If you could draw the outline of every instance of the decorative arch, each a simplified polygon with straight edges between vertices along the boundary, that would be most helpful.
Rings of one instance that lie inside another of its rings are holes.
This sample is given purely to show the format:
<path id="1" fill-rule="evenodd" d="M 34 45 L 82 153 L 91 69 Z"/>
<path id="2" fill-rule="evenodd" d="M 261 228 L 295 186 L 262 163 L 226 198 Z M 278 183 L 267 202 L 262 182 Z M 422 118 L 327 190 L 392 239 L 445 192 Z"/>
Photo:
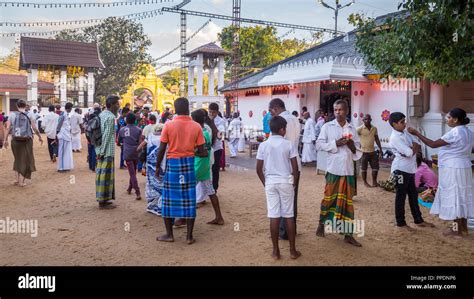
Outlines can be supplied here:
<path id="1" fill-rule="evenodd" d="M 146 102 L 152 105 L 152 110 L 158 110 L 163 111 L 165 106 L 164 103 L 169 102 L 173 103 L 176 96 L 164 87 L 161 79 L 157 76 L 154 67 L 148 64 L 146 67 L 147 73 L 145 76 L 141 76 L 130 86 L 126 94 L 122 95 L 122 106 L 128 103 L 131 105 L 132 109 L 138 106 L 142 105 Z M 137 98 L 139 99 L 137 103 Z"/>

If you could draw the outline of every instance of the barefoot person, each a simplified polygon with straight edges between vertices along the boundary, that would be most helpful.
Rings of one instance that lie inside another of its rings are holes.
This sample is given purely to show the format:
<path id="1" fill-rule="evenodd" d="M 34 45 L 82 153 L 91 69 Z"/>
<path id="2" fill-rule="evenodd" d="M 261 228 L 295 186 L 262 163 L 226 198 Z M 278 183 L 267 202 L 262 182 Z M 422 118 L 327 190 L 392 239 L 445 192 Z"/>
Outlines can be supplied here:
<path id="1" fill-rule="evenodd" d="M 474 190 L 472 180 L 471 154 L 474 148 L 474 133 L 466 127 L 470 121 L 465 111 L 459 108 L 453 108 L 447 115 L 446 120 L 448 125 L 452 129 L 436 141 L 429 139 L 422 135 L 416 130 L 412 128 L 408 128 L 408 132 L 420 138 L 422 142 L 432 148 L 439 148 L 438 158 L 439 172 L 439 182 L 438 187 L 430 213 L 437 215 L 443 220 L 454 220 L 457 225 L 448 230 L 444 235 L 455 235 L 462 236 L 468 234 L 467 219 L 474 217 Z"/>
<path id="2" fill-rule="evenodd" d="M 115 135 L 114 130 L 116 114 L 120 106 L 119 101 L 119 96 L 111 95 L 106 98 L 106 109 L 101 112 L 99 116 L 100 120 L 101 135 L 101 144 L 95 147 L 97 159 L 96 172 L 96 198 L 99 204 L 99 208 L 106 209 L 116 208 L 111 201 L 115 199 L 115 170 L 114 166 L 115 146 Z"/>
<path id="3" fill-rule="evenodd" d="M 290 141 L 294 148 L 298 151 L 300 136 L 300 124 L 298 118 L 294 116 L 288 111 L 286 110 L 285 103 L 279 98 L 275 98 L 270 101 L 269 106 L 269 111 L 272 116 L 280 116 L 284 118 L 287 122 L 286 129 L 286 133 L 284 137 L 286 140 Z M 296 175 L 295 179 L 294 204 L 294 214 L 295 230 L 297 234 L 297 204 L 298 194 L 299 178 L 300 174 Z M 279 235 L 280 239 L 284 240 L 288 240 L 285 223 L 287 223 L 281 219 L 280 224 L 280 230 Z M 301 163 L 299 155 L 297 156 L 298 166 L 298 173 L 301 169 Z"/>
<path id="4" fill-rule="evenodd" d="M 218 198 L 214 190 L 211 177 L 211 165 L 212 145 L 212 138 L 210 133 L 206 130 L 204 128 L 205 121 L 208 113 L 204 110 L 200 109 L 195 111 L 191 114 L 193 121 L 197 122 L 203 129 L 203 134 L 205 141 L 205 148 L 208 152 L 207 157 L 195 157 L 195 162 L 194 166 L 197 184 L 196 187 L 196 195 L 197 203 L 205 201 L 209 196 L 215 213 L 215 219 L 206 223 L 211 224 L 224 225 L 224 220 L 221 213 Z"/>
<path id="5" fill-rule="evenodd" d="M 56 163 L 56 158 L 58 155 L 58 146 L 56 140 L 58 121 L 59 117 L 54 111 L 55 109 L 53 105 L 49 105 L 48 112 L 44 118 L 42 125 L 47 137 L 48 149 L 51 161 Z"/>
<path id="6" fill-rule="evenodd" d="M 270 229 L 273 248 L 272 257 L 275 259 L 280 259 L 280 252 L 278 244 L 280 223 L 281 217 L 286 222 L 286 226 L 290 247 L 290 255 L 293 260 L 297 258 L 302 254 L 296 250 L 295 241 L 296 230 L 294 218 L 294 193 L 296 181 L 299 174 L 297 158 L 298 154 L 297 150 L 292 143 L 284 138 L 286 131 L 286 120 L 280 116 L 273 116 L 270 121 L 270 126 L 272 134 L 268 139 L 259 146 L 256 159 L 257 163 L 256 170 L 259 177 L 264 186 L 266 195 L 267 203 L 268 218 L 270 218 Z"/>
<path id="7" fill-rule="evenodd" d="M 225 165 L 222 165 L 222 157 L 225 153 L 224 152 L 224 144 L 225 126 L 225 122 L 223 118 L 219 116 L 219 105 L 216 103 L 210 103 L 209 106 L 209 118 L 214 122 L 215 126 L 218 130 L 217 137 L 213 143 L 212 147 L 214 154 L 214 162 L 212 165 L 212 173 L 213 189 L 217 192 L 219 185 L 219 171 L 220 167 L 225 168 Z"/>
<path id="8" fill-rule="evenodd" d="M 302 117 L 306 120 L 304 126 L 304 130 L 302 139 L 303 147 L 301 160 L 303 164 L 308 163 L 314 162 L 317 158 L 316 154 L 317 154 L 315 146 L 316 136 L 314 129 L 315 129 L 315 124 L 313 119 L 311 119 L 309 112 L 304 112 Z"/>
<path id="9" fill-rule="evenodd" d="M 345 242 L 355 246 L 360 247 L 360 243 L 354 239 L 353 234 L 354 208 L 352 199 L 355 192 L 355 188 L 354 161 L 358 160 L 363 155 L 360 151 L 360 144 L 356 129 L 345 119 L 349 111 L 348 103 L 344 100 L 337 100 L 334 104 L 334 112 L 336 119 L 323 125 L 316 144 L 317 149 L 328 152 L 327 156 L 326 185 L 324 193 L 324 199 L 322 200 L 319 224 L 315 235 L 325 237 L 325 224 L 347 228 L 343 233 Z"/>
<path id="10" fill-rule="evenodd" d="M 361 172 L 365 187 L 378 187 L 377 179 L 379 167 L 379 159 L 382 158 L 382 148 L 381 143 L 378 136 L 378 132 L 376 127 L 372 126 L 371 122 L 372 120 L 370 114 L 366 114 L 363 118 L 364 125 L 360 126 L 357 130 L 360 140 L 362 152 L 363 152 L 361 160 Z M 369 163 L 372 170 L 372 185 L 369 185 L 367 181 L 367 172 Z M 374 141 L 377 145 L 379 150 L 378 154 L 375 152 Z"/>
<path id="11" fill-rule="evenodd" d="M 65 104 L 65 111 L 62 112 L 59 117 L 57 130 L 58 148 L 58 172 L 64 172 L 69 171 L 73 169 L 72 139 L 71 126 L 71 112 L 73 104 L 69 102 Z"/>
<path id="12" fill-rule="evenodd" d="M 414 231 L 411 227 L 406 224 L 405 217 L 405 206 L 406 196 L 408 195 L 410 209 L 416 225 L 420 227 L 434 227 L 434 225 L 423 220 L 421 210 L 420 212 L 418 201 L 418 194 L 415 183 L 415 175 L 417 168 L 416 157 L 416 153 L 420 151 L 420 146 L 405 129 L 406 128 L 405 115 L 400 112 L 395 112 L 389 115 L 389 122 L 393 129 L 390 138 L 390 146 L 395 156 L 391 168 L 391 173 L 395 180 L 396 195 L 395 202 L 395 214 L 397 227 L 403 228 L 409 231 Z"/>
<path id="13" fill-rule="evenodd" d="M 137 179 L 136 172 L 137 174 L 138 154 L 137 149 L 140 143 L 142 133 L 142 129 L 135 125 L 136 117 L 133 113 L 126 114 L 126 126 L 121 128 L 118 134 L 118 144 L 123 147 L 123 157 L 126 163 L 129 174 L 129 184 L 127 192 L 129 194 L 131 194 L 133 188 L 135 190 L 136 200 L 141 200 L 140 190 Z"/>
<path id="14" fill-rule="evenodd" d="M 35 120 L 33 115 L 26 112 L 26 102 L 23 100 L 18 100 L 16 105 L 19 110 L 10 114 L 6 123 L 6 131 L 3 145 L 7 148 L 9 144 L 8 141 L 9 134 L 12 134 L 11 147 L 14 157 L 13 169 L 16 173 L 17 177 L 13 184 L 21 187 L 25 186 L 25 179 L 31 179 L 32 172 L 36 171 L 33 150 L 33 131 L 36 133 L 41 144 L 44 142 L 37 128 Z"/>
<path id="15" fill-rule="evenodd" d="M 159 176 L 159 169 L 167 149 L 166 160 L 166 167 L 163 184 L 162 209 L 162 215 L 166 229 L 166 234 L 157 238 L 157 241 L 174 242 L 173 225 L 174 218 L 182 218 L 186 219 L 187 229 L 187 243 L 190 244 L 194 243 L 193 233 L 194 223 L 196 215 L 196 180 L 194 168 L 194 156 L 205 157 L 209 154 L 204 147 L 205 142 L 201 126 L 192 120 L 189 115 L 189 101 L 185 98 L 178 98 L 174 103 L 174 107 L 177 114 L 172 121 L 167 122 L 164 127 L 161 136 L 155 176 Z"/>

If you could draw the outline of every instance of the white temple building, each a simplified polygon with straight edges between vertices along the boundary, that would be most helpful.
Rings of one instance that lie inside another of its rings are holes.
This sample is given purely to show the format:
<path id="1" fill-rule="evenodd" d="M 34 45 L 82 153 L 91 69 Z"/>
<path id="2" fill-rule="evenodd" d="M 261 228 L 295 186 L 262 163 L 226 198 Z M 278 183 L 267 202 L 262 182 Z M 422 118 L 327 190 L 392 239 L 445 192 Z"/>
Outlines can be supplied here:
<path id="1" fill-rule="evenodd" d="M 351 122 L 357 126 L 362 125 L 362 115 L 371 114 L 373 125 L 377 127 L 384 148 L 388 146 L 391 127 L 388 122 L 389 113 L 399 111 L 407 115 L 408 123 L 420 130 L 432 139 L 437 139 L 450 130 L 445 121 L 445 115 L 450 109 L 458 107 L 467 111 L 469 119 L 474 119 L 474 81 L 456 81 L 444 86 L 418 79 L 386 80 L 380 77 L 379 72 L 364 61 L 363 55 L 357 52 L 355 45 L 357 32 L 353 31 L 344 36 L 337 37 L 240 79 L 238 83 L 238 108 L 244 124 L 262 129 L 264 112 L 268 111 L 268 105 L 271 99 L 279 97 L 285 102 L 287 110 L 301 113 L 302 107 L 307 107 L 313 119 L 316 111 L 320 109 L 331 115 L 334 101 L 341 98 L 349 101 Z M 233 93 L 232 86 L 229 84 L 219 90 L 230 98 Z M 430 156 L 438 151 L 426 148 L 423 153 Z M 474 122 L 468 126 L 474 131 Z M 388 16 L 380 16 L 379 20 Z"/>

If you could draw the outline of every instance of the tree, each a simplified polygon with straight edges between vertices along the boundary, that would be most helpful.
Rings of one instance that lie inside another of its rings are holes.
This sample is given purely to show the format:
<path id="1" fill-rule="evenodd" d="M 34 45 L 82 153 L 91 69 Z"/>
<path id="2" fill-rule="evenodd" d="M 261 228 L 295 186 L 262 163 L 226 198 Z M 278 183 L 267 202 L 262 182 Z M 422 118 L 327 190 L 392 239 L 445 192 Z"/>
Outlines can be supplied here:
<path id="1" fill-rule="evenodd" d="M 12 51 L 9 55 L 0 59 L 0 74 L 4 74 L 27 75 L 27 72 L 23 70 L 24 71 L 19 71 L 19 54 L 20 52 L 18 48 L 16 48 L 12 50 Z"/>
<path id="2" fill-rule="evenodd" d="M 110 94 L 122 94 L 126 93 L 129 86 L 141 75 L 146 75 L 146 65 L 150 63 L 151 59 L 150 55 L 146 52 L 151 44 L 150 39 L 145 35 L 141 24 L 128 20 L 122 18 L 110 17 L 100 24 L 95 26 L 88 27 L 82 31 L 72 30 L 66 30 L 59 33 L 56 37 L 56 39 L 98 43 L 101 60 L 105 64 L 105 69 L 97 70 L 95 80 L 95 92 L 96 96 L 103 99 Z"/>
<path id="3" fill-rule="evenodd" d="M 356 14 L 350 15 L 349 20 L 359 30 L 356 45 L 358 51 L 364 54 L 367 62 L 371 64 L 386 76 L 390 76 L 409 78 L 414 77 L 423 78 L 441 84 L 446 84 L 452 80 L 474 80 L 474 57 L 473 20 L 469 17 L 473 8 L 470 0 L 405 0 L 398 5 L 404 10 L 398 14 L 387 17 L 382 23 Z"/>
<path id="4" fill-rule="evenodd" d="M 264 27 L 259 25 L 251 27 L 244 27 L 240 28 L 239 35 L 240 46 L 241 66 L 248 69 L 242 70 L 241 74 L 253 71 L 252 68 L 259 69 L 308 49 L 312 45 L 304 40 L 292 39 L 279 39 L 276 34 L 276 28 L 269 26 Z M 232 51 L 232 45 L 236 28 L 232 26 L 224 27 L 218 36 L 222 47 L 228 51 Z M 232 57 L 226 57 L 226 66 L 229 71 L 232 63 Z"/>

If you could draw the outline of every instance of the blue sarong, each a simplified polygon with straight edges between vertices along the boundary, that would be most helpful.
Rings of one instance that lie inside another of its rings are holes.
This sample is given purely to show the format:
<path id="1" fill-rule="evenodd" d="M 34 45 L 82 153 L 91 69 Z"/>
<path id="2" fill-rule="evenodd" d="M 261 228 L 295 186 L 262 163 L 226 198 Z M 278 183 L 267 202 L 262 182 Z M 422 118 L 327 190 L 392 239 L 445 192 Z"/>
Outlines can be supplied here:
<path id="1" fill-rule="evenodd" d="M 194 167 L 194 157 L 184 157 L 182 158 L 171 158 L 167 159 L 166 168 L 163 183 L 162 210 L 162 217 L 171 218 L 196 218 L 196 181 Z"/>

